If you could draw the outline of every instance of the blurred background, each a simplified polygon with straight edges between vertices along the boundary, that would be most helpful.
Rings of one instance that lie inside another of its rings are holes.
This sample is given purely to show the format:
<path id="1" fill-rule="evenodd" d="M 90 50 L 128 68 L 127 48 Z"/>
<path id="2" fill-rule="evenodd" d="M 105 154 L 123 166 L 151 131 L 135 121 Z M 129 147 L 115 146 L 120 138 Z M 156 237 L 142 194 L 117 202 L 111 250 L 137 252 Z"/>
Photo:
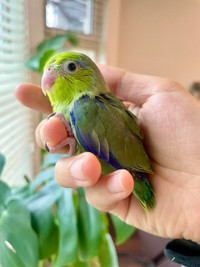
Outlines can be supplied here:
<path id="1" fill-rule="evenodd" d="M 26 175 L 32 179 L 38 171 L 41 161 L 40 152 L 35 143 L 34 130 L 40 119 L 38 113 L 23 107 L 17 102 L 13 94 L 13 90 L 17 84 L 25 82 L 40 84 L 41 74 L 36 71 L 30 71 L 25 65 L 28 59 L 36 55 L 38 45 L 55 36 L 73 32 L 78 40 L 78 46 L 68 40 L 63 43 L 62 49 L 84 52 L 97 62 L 103 63 L 139 73 L 167 77 L 177 81 L 193 93 L 199 90 L 200 42 L 200 0 L 169 0 L 165 1 L 155 0 L 39 0 L 0 0 L 0 150 L 6 157 L 6 165 L 1 178 L 11 185 L 16 185 L 24 183 L 22 176 Z M 137 231 L 130 240 L 118 249 L 121 266 L 161 266 L 177 266 L 164 259 L 162 252 L 167 240 L 159 238 Z"/>

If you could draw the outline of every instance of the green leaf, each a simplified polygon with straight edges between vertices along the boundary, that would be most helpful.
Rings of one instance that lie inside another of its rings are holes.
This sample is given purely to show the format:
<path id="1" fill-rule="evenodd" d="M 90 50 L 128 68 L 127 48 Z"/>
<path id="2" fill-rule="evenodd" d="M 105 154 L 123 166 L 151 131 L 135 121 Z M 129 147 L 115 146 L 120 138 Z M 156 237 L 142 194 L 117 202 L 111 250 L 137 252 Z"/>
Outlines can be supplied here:
<path id="1" fill-rule="evenodd" d="M 39 65 L 39 72 L 43 72 L 44 68 L 45 65 L 48 59 L 53 55 L 56 50 L 54 49 L 49 50 L 45 51 L 43 55 L 42 56 L 41 58 L 40 56 Z"/>
<path id="2" fill-rule="evenodd" d="M 72 264 L 69 264 L 64 267 L 89 267 L 87 262 L 82 262 L 78 260 Z M 90 267 L 96 267 L 94 265 Z"/>
<path id="3" fill-rule="evenodd" d="M 55 219 L 52 214 L 52 207 L 50 206 L 51 207 L 41 208 L 31 213 L 33 230 L 34 229 L 38 235 L 39 243 L 39 251 L 40 259 L 44 259 L 49 258 L 52 254 L 56 252 L 58 243 L 58 228 L 55 222 Z"/>
<path id="4" fill-rule="evenodd" d="M 40 172 L 32 182 L 30 185 L 30 188 L 31 192 L 35 191 L 36 189 L 44 183 L 48 181 L 49 180 L 53 179 L 55 175 L 55 168 L 53 167 L 49 167 L 49 168 L 45 170 Z"/>
<path id="5" fill-rule="evenodd" d="M 4 182 L 0 180 L 0 211 L 7 205 L 7 201 L 8 202 L 11 195 L 11 190 L 9 186 Z"/>
<path id="6" fill-rule="evenodd" d="M 107 215 L 105 214 L 107 213 L 101 212 L 100 211 L 100 215 L 102 224 L 103 233 L 106 234 L 108 233 L 109 229 L 109 220 Z"/>
<path id="7" fill-rule="evenodd" d="M 116 235 L 116 244 L 119 245 L 126 241 L 131 235 L 135 232 L 136 228 L 127 224 L 119 219 L 119 218 L 112 214 L 111 215 L 111 220 L 112 220 Z"/>
<path id="8" fill-rule="evenodd" d="M 24 199 L 31 195 L 30 184 L 26 185 L 22 187 L 15 187 L 11 188 L 12 194 L 11 199 Z"/>
<path id="9" fill-rule="evenodd" d="M 1 175 L 3 168 L 5 164 L 5 156 L 4 158 L 3 154 L 0 153 L 0 175 Z"/>
<path id="10" fill-rule="evenodd" d="M 32 57 L 27 61 L 25 65 L 26 65 L 26 67 L 34 71 L 39 72 L 39 66 L 40 58 L 41 58 L 43 54 L 38 53 Z"/>
<path id="11" fill-rule="evenodd" d="M 79 188 L 78 191 L 78 221 L 79 243 L 79 257 L 81 261 L 85 261 L 90 259 L 97 255 L 98 255 L 102 242 L 102 228 L 103 228 L 100 216 L 100 212 L 98 211 L 87 203 L 85 197 L 85 192 L 83 188 Z"/>
<path id="12" fill-rule="evenodd" d="M 78 240 L 77 225 L 77 221 L 74 204 L 73 199 L 72 189 L 65 189 L 63 188 L 61 197 L 58 199 L 57 204 L 57 208 L 56 212 L 59 228 L 59 243 L 58 254 L 56 260 L 53 265 L 53 266 L 57 267 L 61 267 L 73 262 L 74 262 L 77 256 L 78 248 Z"/>
<path id="13" fill-rule="evenodd" d="M 43 54 L 45 51 L 50 50 L 56 50 L 61 48 L 64 44 L 64 43 L 68 37 L 68 34 L 63 34 L 61 35 L 57 35 L 51 38 L 40 43 L 37 47 L 37 49 L 38 53 L 39 53 Z"/>
<path id="14" fill-rule="evenodd" d="M 64 157 L 67 157 L 67 155 L 59 154 L 55 154 L 47 153 L 47 154 L 42 164 L 42 167 L 43 169 L 49 166 L 54 165 L 56 164 L 58 160 Z"/>
<path id="15" fill-rule="evenodd" d="M 79 42 L 78 38 L 77 37 L 74 33 L 70 32 L 67 33 L 67 38 L 69 42 L 70 43 L 75 46 L 77 46 Z"/>
<path id="16" fill-rule="evenodd" d="M 100 266 L 113 267 L 119 267 L 118 260 L 116 249 L 113 242 L 111 237 L 110 234 L 107 233 L 104 237 L 102 246 L 98 256 L 98 261 L 100 265 Z"/>
<path id="17" fill-rule="evenodd" d="M 31 226 L 30 214 L 25 206 L 18 200 L 11 200 L 8 204 L 6 208 L 0 215 L 0 260 L 1 264 L 5 267 L 27 267 L 25 266 L 33 267 L 37 267 L 38 259 L 38 245 L 37 238 Z"/>
<path id="18" fill-rule="evenodd" d="M 52 206 L 58 199 L 61 195 L 61 187 L 57 185 L 54 180 L 49 182 L 37 193 L 32 196 L 26 200 L 27 207 L 31 213 L 32 223 L 33 228 L 36 232 L 38 234 L 40 258 L 44 259 L 50 257 L 52 253 L 56 252 L 58 244 L 58 229 L 56 224 L 55 219 L 52 213 Z"/>
<path id="19" fill-rule="evenodd" d="M 0 244 L 0 248 L 1 250 L 0 254 L 4 255 L 0 260 L 0 267 L 26 267 L 15 252 L 13 252 L 12 247 L 10 249 L 10 243 L 3 242 L 5 243 Z"/>

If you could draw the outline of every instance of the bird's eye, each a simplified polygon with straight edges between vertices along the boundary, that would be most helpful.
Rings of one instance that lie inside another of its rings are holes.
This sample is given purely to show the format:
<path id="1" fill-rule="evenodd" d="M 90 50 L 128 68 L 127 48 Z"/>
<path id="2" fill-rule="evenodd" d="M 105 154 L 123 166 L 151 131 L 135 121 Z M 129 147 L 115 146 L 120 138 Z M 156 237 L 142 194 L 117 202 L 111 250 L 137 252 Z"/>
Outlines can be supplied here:
<path id="1" fill-rule="evenodd" d="M 64 67 L 64 71 L 70 74 L 71 74 L 76 72 L 78 68 L 77 64 L 73 61 L 67 61 L 66 63 L 65 61 Z"/>

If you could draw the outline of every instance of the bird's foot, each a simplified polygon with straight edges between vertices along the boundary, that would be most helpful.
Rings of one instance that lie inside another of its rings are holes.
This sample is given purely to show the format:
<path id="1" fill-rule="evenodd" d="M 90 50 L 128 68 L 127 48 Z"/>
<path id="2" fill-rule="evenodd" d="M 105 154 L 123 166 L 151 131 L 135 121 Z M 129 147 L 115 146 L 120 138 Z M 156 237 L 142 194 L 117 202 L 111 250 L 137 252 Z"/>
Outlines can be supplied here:
<path id="1" fill-rule="evenodd" d="M 61 151 L 70 156 L 74 155 L 76 152 L 77 146 L 77 142 L 74 136 L 70 125 L 66 120 L 62 113 L 60 112 L 55 112 L 57 113 L 53 113 L 48 116 L 47 120 L 54 118 L 58 118 L 60 121 L 62 126 L 59 127 L 64 127 L 64 131 L 66 131 L 64 139 L 54 142 L 55 143 L 49 142 L 45 142 L 45 148 L 47 152 L 52 153 L 56 153 Z"/>

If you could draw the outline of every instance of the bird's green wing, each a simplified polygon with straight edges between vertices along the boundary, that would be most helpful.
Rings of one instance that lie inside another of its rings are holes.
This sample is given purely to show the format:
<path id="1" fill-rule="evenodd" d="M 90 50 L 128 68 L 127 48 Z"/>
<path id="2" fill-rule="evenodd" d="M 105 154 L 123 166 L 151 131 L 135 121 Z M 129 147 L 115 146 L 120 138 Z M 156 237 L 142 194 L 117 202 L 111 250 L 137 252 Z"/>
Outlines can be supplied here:
<path id="1" fill-rule="evenodd" d="M 109 94 L 105 94 L 91 98 L 87 95 L 84 95 L 75 102 L 73 107 L 70 112 L 70 119 L 73 131 L 80 145 L 87 151 L 91 152 L 102 159 L 111 166 L 116 169 L 124 168 L 130 171 L 147 172 L 152 172 L 152 168 L 148 157 L 144 149 L 142 142 L 142 135 L 137 124 L 136 117 L 126 109 L 122 102 L 110 93 Z"/>

